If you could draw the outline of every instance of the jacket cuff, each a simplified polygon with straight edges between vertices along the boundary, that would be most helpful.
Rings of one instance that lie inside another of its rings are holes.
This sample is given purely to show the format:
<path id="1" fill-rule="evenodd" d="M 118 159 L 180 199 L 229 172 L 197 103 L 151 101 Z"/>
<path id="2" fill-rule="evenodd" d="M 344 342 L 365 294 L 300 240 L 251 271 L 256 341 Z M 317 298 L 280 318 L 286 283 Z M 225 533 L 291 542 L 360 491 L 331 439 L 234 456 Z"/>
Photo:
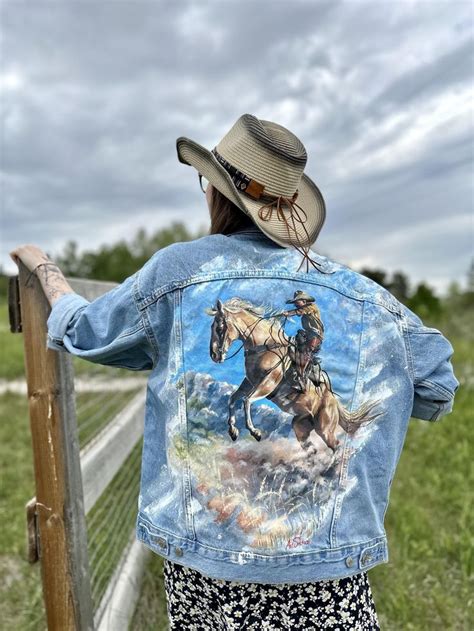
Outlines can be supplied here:
<path id="1" fill-rule="evenodd" d="M 90 303 L 87 299 L 74 292 L 70 292 L 61 296 L 53 305 L 47 320 L 47 348 L 66 351 L 63 340 L 69 324 L 72 318 L 79 308 L 89 305 Z"/>
<path id="2" fill-rule="evenodd" d="M 432 401 L 423 399 L 415 394 L 411 416 L 423 420 L 434 421 L 451 412 L 453 408 L 454 398 L 452 398 L 448 401 Z"/>

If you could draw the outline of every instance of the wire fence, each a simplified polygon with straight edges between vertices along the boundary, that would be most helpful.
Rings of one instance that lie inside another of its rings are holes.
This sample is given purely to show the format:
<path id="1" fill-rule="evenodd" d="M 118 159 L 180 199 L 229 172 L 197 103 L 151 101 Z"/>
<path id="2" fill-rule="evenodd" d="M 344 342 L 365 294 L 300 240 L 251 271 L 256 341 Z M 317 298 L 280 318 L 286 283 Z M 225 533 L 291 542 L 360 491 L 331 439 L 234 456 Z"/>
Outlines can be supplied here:
<path id="1" fill-rule="evenodd" d="M 36 495 L 27 504 L 29 562 L 40 561 L 44 600 L 48 629 L 127 630 L 139 595 L 142 575 L 150 552 L 135 539 L 147 374 L 92 364 L 66 353 L 60 353 L 46 348 L 46 321 L 50 309 L 38 280 L 20 262 L 19 275 L 10 280 L 9 303 L 11 330 L 23 333 L 27 387 L 35 473 Z M 117 284 L 68 278 L 71 287 L 91 301 Z"/>

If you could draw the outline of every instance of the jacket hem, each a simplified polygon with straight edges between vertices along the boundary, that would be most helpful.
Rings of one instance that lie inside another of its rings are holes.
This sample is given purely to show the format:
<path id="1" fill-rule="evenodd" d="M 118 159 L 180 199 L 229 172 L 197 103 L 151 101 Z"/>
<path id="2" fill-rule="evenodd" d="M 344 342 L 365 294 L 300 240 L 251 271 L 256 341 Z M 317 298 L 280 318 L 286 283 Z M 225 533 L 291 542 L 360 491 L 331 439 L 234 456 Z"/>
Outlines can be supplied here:
<path id="1" fill-rule="evenodd" d="M 300 583 L 322 580 L 331 580 L 348 577 L 368 570 L 382 563 L 389 563 L 388 547 L 386 534 L 369 540 L 341 547 L 302 553 L 289 553 L 278 555 L 265 555 L 248 551 L 239 551 L 216 548 L 172 534 L 153 525 L 139 513 L 136 525 L 136 538 L 154 552 L 169 560 L 192 568 L 212 578 L 240 582 L 251 582 L 276 584 L 285 583 Z"/>

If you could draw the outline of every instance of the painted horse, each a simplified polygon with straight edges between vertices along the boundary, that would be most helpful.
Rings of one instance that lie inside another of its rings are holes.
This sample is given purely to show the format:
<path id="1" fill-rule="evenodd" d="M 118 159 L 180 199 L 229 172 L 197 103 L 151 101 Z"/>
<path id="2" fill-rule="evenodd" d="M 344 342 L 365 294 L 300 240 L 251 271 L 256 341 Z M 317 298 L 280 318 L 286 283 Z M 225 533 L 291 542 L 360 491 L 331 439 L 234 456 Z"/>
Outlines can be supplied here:
<path id="1" fill-rule="evenodd" d="M 339 443 L 335 436 L 339 424 L 348 434 L 354 434 L 358 428 L 374 421 L 381 413 L 373 410 L 380 400 L 365 403 L 356 411 L 348 412 L 336 398 L 327 373 L 321 369 L 321 383 L 317 388 L 309 379 L 305 393 L 296 387 L 292 358 L 294 354 L 294 336 L 288 336 L 282 328 L 280 316 L 265 316 L 265 307 L 257 306 L 239 297 L 234 297 L 224 302 L 218 299 L 215 307 L 204 310 L 214 318 L 211 325 L 210 356 L 214 362 L 221 363 L 230 358 L 226 356 L 232 343 L 236 340 L 242 341 L 245 355 L 245 378 L 230 398 L 228 422 L 230 438 L 235 441 L 240 433 L 236 426 L 235 407 L 238 400 L 243 399 L 246 427 L 256 440 L 261 440 L 262 432 L 253 425 L 250 406 L 253 402 L 265 398 L 271 400 L 283 411 L 293 415 L 292 427 L 301 446 L 306 449 L 310 446 L 310 434 L 313 429 L 334 453 Z"/>

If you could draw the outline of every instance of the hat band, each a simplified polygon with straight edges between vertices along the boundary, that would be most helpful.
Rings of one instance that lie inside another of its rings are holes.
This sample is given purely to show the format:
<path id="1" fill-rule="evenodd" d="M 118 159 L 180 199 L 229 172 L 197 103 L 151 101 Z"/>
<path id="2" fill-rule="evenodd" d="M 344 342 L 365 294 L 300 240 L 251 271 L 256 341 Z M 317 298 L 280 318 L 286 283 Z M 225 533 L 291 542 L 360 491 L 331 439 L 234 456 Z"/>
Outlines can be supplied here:
<path id="1" fill-rule="evenodd" d="M 216 146 L 212 150 L 213 154 L 219 162 L 226 170 L 232 178 L 233 182 L 237 189 L 246 193 L 255 199 L 261 199 L 265 187 L 261 184 L 251 178 L 231 164 L 217 151 Z"/>

